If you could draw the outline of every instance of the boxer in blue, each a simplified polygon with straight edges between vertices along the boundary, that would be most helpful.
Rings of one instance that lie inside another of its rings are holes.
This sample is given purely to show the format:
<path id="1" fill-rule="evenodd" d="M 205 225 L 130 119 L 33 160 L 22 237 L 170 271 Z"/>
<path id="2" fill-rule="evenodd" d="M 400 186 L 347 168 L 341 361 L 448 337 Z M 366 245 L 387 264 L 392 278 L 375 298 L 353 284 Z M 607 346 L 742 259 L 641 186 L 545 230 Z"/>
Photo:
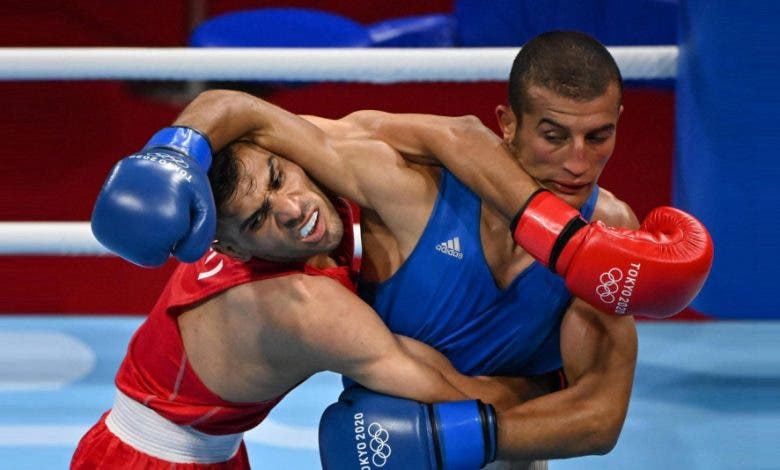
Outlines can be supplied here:
<path id="1" fill-rule="evenodd" d="M 402 402 L 361 390 L 349 390 L 323 417 L 321 449 L 325 467 L 363 465 L 355 446 L 357 418 L 392 430 L 393 453 L 384 468 L 446 468 L 455 461 L 474 469 L 499 457 L 507 459 L 552 458 L 606 452 L 614 445 L 626 414 L 636 355 L 636 334 L 630 316 L 606 316 L 598 310 L 620 313 L 606 305 L 613 284 L 641 268 L 642 282 L 621 285 L 634 312 L 668 316 L 687 303 L 700 288 L 711 262 L 711 245 L 705 230 L 691 217 L 670 209 L 651 214 L 639 231 L 614 229 L 587 223 L 557 197 L 611 225 L 635 228 L 639 225 L 629 208 L 595 183 L 613 148 L 617 119 L 621 111 L 619 72 L 604 48 L 578 35 L 542 39 L 543 44 L 568 41 L 571 56 L 549 55 L 561 64 L 576 63 L 583 51 L 601 58 L 596 70 L 582 66 L 581 73 L 604 77 L 593 86 L 572 96 L 534 76 L 524 83 L 530 101 L 497 108 L 504 135 L 503 141 L 472 119 L 409 115 L 395 116 L 371 112 L 356 113 L 338 121 L 297 117 L 245 94 L 221 92 L 202 94 L 175 122 L 205 131 L 217 148 L 247 132 L 252 143 L 301 164 L 318 182 L 366 207 L 362 228 L 365 236 L 364 276 L 376 285 L 374 305 L 391 328 L 422 339 L 443 351 L 461 371 L 537 375 L 563 368 L 571 386 L 500 413 L 497 420 L 489 413 L 472 415 L 479 424 L 452 440 L 453 417 L 412 402 Z M 285 193 L 281 175 L 251 211 L 233 216 L 245 221 L 259 211 L 274 223 L 274 205 L 293 197 Z M 221 225 L 216 231 L 220 247 L 239 256 L 251 256 L 252 236 Z M 419 158 L 440 160 L 452 171 L 405 163 L 396 151 Z M 660 305 L 648 294 L 671 279 L 674 287 Z M 139 249 L 119 243 L 114 249 L 132 260 Z M 232 159 L 246 144 L 238 142 L 216 160 Z M 98 203 L 95 218 L 110 220 L 117 209 L 107 210 Z M 627 275 L 603 280 L 614 264 L 624 269 Z M 478 190 L 489 204 L 482 203 L 459 179 Z M 163 261 L 176 239 L 156 251 Z M 308 214 L 306 225 L 316 230 L 317 214 Z M 534 178 L 556 194 L 539 192 Z M 231 199 L 217 202 L 222 211 L 232 205 Z M 164 144 L 186 154 L 188 146 Z M 412 268 L 417 262 L 423 265 L 422 277 Z M 397 301 L 394 290 L 413 304 Z M 511 227 L 508 223 L 522 204 Z M 683 237 L 665 237 L 670 231 Z M 569 291 L 583 298 L 572 300 Z M 531 172 L 533 180 L 516 163 Z"/>

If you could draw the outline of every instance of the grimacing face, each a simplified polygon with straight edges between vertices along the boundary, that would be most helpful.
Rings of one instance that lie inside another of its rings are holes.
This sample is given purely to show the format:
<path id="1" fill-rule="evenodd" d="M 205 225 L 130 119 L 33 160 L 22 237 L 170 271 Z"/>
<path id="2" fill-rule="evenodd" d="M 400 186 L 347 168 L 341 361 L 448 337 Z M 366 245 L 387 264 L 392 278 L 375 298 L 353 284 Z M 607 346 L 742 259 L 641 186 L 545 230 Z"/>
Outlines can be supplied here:
<path id="1" fill-rule="evenodd" d="M 332 202 L 298 165 L 254 145 L 241 145 L 237 151 L 244 170 L 233 198 L 221 209 L 218 220 L 216 249 L 244 260 L 254 257 L 277 262 L 304 261 L 314 256 L 328 254 L 340 244 L 343 234 L 343 224 Z"/>
<path id="2" fill-rule="evenodd" d="M 527 172 L 542 185 L 576 208 L 582 207 L 590 195 L 605 165 L 614 151 L 617 123 L 622 110 L 620 93 L 617 84 L 611 84 L 603 95 L 589 101 L 576 101 L 559 95 L 549 89 L 534 85 L 528 90 L 531 101 L 530 111 L 524 113 L 519 123 L 513 111 L 507 106 L 498 106 L 496 110 L 504 141 Z"/>

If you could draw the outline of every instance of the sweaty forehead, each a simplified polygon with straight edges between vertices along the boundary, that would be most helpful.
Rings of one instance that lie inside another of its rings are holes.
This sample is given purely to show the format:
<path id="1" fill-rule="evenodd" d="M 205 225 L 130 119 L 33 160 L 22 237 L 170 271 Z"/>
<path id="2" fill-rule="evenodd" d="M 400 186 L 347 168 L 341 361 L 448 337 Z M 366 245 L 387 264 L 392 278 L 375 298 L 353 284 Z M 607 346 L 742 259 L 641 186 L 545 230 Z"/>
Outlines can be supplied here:
<path id="1" fill-rule="evenodd" d="M 619 88 L 614 84 L 610 84 L 603 94 L 590 98 L 578 98 L 559 93 L 552 89 L 537 85 L 533 85 L 528 88 L 527 96 L 532 109 L 536 108 L 537 111 L 544 108 L 554 107 L 560 107 L 583 113 L 586 112 L 594 112 L 603 110 L 611 112 L 615 111 L 619 108 L 621 99 Z"/>
<path id="2" fill-rule="evenodd" d="M 240 216 L 243 211 L 247 210 L 247 206 L 253 205 L 258 199 L 262 199 L 262 191 L 267 185 L 270 155 L 261 149 L 246 145 L 242 145 L 236 152 L 237 160 L 237 179 L 234 192 L 230 198 L 226 200 L 220 210 L 220 218 L 231 218 L 235 216 Z"/>
<path id="3" fill-rule="evenodd" d="M 599 126 L 615 123 L 619 114 L 619 98 L 615 90 L 608 90 L 605 94 L 590 100 L 577 100 L 560 95 L 551 90 L 534 86 L 529 92 L 529 97 L 532 105 L 525 113 L 530 119 L 528 124 L 535 127 L 546 120 L 551 120 L 562 125 L 576 121 L 580 124 Z"/>
<path id="4" fill-rule="evenodd" d="M 272 155 L 268 152 L 258 147 L 252 146 L 243 146 L 237 153 L 240 163 L 243 168 L 239 180 L 237 187 L 237 197 L 242 197 L 255 192 L 260 189 L 265 187 L 269 176 L 269 166 L 271 162 Z"/>

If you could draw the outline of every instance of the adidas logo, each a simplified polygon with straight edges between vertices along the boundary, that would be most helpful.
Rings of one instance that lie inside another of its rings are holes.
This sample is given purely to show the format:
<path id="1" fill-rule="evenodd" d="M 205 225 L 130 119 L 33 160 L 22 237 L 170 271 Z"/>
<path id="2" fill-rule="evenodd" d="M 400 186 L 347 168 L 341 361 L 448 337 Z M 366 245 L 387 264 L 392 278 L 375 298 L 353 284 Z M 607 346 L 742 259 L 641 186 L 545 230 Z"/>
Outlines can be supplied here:
<path id="1" fill-rule="evenodd" d="M 453 237 L 455 238 L 446 241 L 439 244 L 435 247 L 436 250 L 461 260 L 463 258 L 463 254 L 460 249 L 460 242 L 459 237 Z"/>

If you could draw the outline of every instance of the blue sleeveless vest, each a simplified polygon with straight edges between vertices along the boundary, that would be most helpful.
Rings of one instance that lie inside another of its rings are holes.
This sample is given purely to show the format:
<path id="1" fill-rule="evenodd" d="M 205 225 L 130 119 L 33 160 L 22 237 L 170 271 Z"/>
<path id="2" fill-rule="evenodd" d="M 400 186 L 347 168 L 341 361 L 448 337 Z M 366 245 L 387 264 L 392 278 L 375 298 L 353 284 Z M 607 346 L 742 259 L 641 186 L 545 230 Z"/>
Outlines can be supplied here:
<path id="1" fill-rule="evenodd" d="M 442 170 L 439 194 L 431 216 L 422 236 L 410 256 L 390 278 L 380 283 L 360 283 L 359 293 L 377 312 L 393 332 L 415 338 L 434 347 L 447 356 L 458 370 L 468 375 L 535 375 L 561 368 L 559 344 L 559 325 L 571 297 L 561 278 L 535 262 L 518 275 L 505 289 L 498 288 L 483 253 L 480 234 L 481 199 L 446 170 Z M 580 211 L 588 221 L 593 213 L 598 195 L 598 187 Z"/>

